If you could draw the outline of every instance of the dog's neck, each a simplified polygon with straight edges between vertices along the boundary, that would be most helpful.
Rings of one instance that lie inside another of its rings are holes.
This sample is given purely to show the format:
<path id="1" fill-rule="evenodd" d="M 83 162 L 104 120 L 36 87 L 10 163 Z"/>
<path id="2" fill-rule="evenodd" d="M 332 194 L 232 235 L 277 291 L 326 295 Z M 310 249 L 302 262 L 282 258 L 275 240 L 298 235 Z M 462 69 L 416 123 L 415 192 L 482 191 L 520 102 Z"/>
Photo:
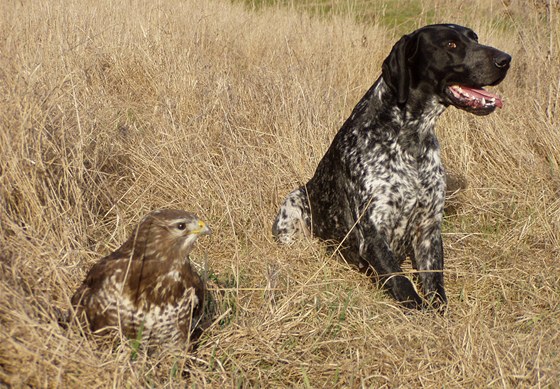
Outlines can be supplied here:
<path id="1" fill-rule="evenodd" d="M 375 84 L 368 91 L 356 106 L 348 120 L 354 123 L 344 127 L 351 128 L 367 128 L 374 122 L 377 128 L 370 127 L 369 131 L 392 131 L 397 137 L 397 141 L 406 149 L 414 155 L 419 155 L 426 151 L 422 145 L 438 149 L 435 133 L 435 124 L 437 119 L 446 108 L 435 95 L 428 95 L 417 89 L 412 89 L 405 104 L 398 104 L 396 95 L 380 76 Z M 356 121 L 361 121 L 362 125 L 355 126 Z"/>

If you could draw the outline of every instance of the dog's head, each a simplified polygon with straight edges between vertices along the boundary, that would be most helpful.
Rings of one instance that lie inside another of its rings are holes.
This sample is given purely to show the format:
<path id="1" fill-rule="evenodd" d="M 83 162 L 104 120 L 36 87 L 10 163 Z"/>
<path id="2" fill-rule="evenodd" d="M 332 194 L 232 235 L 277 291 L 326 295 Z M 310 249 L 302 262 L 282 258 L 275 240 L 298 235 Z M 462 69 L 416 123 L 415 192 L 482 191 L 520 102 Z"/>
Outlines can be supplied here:
<path id="1" fill-rule="evenodd" d="M 442 104 L 449 105 L 480 115 L 490 114 L 497 107 L 502 108 L 502 101 L 499 96 L 483 89 L 484 86 L 495 85 L 503 80 L 510 66 L 511 56 L 495 48 L 479 44 L 477 36 L 471 29 L 453 24 L 437 24 L 423 27 L 408 35 L 403 36 L 394 46 L 391 52 L 382 65 L 382 76 L 396 96 L 399 104 L 405 104 L 408 100 L 411 90 L 415 89 L 427 94 L 438 95 Z"/>

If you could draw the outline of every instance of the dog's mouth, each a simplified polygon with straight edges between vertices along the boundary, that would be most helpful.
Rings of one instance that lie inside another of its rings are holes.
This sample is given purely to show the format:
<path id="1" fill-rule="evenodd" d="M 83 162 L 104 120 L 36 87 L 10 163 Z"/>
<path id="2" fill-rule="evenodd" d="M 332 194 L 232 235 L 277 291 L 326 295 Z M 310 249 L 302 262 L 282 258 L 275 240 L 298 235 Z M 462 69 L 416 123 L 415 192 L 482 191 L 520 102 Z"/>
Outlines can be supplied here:
<path id="1" fill-rule="evenodd" d="M 453 105 L 459 108 L 478 115 L 486 115 L 492 112 L 497 108 L 502 108 L 503 104 L 501 98 L 497 95 L 482 88 L 469 87 L 464 85 L 460 85 L 451 85 L 446 88 L 446 93 Z"/>

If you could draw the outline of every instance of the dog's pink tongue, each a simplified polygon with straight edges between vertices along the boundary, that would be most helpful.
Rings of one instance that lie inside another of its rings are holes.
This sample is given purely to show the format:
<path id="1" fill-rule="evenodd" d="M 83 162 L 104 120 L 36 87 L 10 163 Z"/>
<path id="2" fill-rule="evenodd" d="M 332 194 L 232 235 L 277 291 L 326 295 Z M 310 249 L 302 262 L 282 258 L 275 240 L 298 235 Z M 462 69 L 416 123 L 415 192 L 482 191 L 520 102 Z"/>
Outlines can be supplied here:
<path id="1" fill-rule="evenodd" d="M 501 98 L 497 95 L 483 89 L 476 89 L 461 85 L 461 88 L 470 95 L 478 99 L 482 99 L 483 98 L 487 100 L 494 98 L 496 107 L 501 108 L 502 108 L 503 104 Z"/>

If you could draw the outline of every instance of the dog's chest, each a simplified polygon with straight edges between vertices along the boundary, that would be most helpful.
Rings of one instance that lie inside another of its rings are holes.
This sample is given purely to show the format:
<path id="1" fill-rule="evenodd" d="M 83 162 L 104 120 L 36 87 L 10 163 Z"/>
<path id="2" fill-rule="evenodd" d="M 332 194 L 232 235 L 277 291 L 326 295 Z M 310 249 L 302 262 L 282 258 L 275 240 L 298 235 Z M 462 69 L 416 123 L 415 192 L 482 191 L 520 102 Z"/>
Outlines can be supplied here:
<path id="1" fill-rule="evenodd" d="M 369 209 L 370 220 L 387 239 L 393 250 L 398 251 L 401 246 L 406 246 L 411 236 L 411 231 L 416 230 L 418 225 L 423 219 L 437 217 L 443 208 L 443 195 L 445 188 L 443 172 L 437 142 L 429 147 L 424 146 L 412 153 L 397 142 L 389 142 L 384 144 L 380 144 L 370 150 L 365 169 L 366 173 L 363 177 L 362 191 L 361 196 Z"/>

